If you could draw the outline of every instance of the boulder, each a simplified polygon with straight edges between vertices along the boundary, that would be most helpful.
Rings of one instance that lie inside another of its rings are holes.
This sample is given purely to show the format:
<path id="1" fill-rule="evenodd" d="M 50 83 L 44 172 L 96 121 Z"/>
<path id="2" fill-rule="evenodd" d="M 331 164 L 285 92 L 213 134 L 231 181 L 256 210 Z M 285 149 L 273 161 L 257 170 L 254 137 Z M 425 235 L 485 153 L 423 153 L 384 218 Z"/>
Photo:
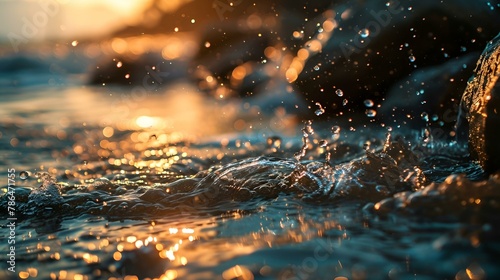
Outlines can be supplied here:
<path id="1" fill-rule="evenodd" d="M 473 158 L 477 159 L 483 168 L 488 173 L 492 173 L 500 169 L 500 134 L 498 130 L 500 125 L 500 32 L 494 39 L 489 42 L 478 61 L 473 75 L 469 81 L 461 100 L 459 119 L 457 126 L 460 134 L 466 134 L 468 137 L 470 154 Z"/>
<path id="2" fill-rule="evenodd" d="M 476 51 L 481 51 L 485 42 L 498 33 L 498 19 L 500 15 L 498 8 L 493 8 L 484 0 L 477 2 L 463 0 L 450 2 L 428 0 L 418 1 L 397 1 L 374 0 L 370 1 L 344 1 L 331 7 L 334 12 L 334 19 L 337 25 L 330 38 L 317 54 L 308 58 L 296 82 L 306 99 L 313 104 L 320 102 L 330 116 L 347 115 L 351 116 L 355 113 L 364 113 L 365 109 L 363 101 L 369 98 L 378 104 L 384 100 L 385 96 L 394 83 L 406 77 L 415 70 L 443 64 L 460 56 Z M 341 97 L 335 94 L 336 89 L 341 89 L 345 93 Z M 313 22 L 325 22 L 320 17 Z M 344 106 L 344 99 L 348 99 L 348 105 Z M 328 11 L 322 15 L 327 18 Z M 413 104 L 416 108 L 422 104 Z M 442 94 L 438 92 L 430 94 Z"/>
<path id="3" fill-rule="evenodd" d="M 408 126 L 415 129 L 426 127 L 437 129 L 442 129 L 448 132 L 452 131 L 456 122 L 461 98 L 464 89 L 470 76 L 472 75 L 475 64 L 480 55 L 479 51 L 461 56 L 439 65 L 419 68 L 410 73 L 408 76 L 396 82 L 389 90 L 377 113 L 377 119 L 388 125 L 395 126 L 399 125 Z M 449 136 L 449 132 L 444 134 Z"/>

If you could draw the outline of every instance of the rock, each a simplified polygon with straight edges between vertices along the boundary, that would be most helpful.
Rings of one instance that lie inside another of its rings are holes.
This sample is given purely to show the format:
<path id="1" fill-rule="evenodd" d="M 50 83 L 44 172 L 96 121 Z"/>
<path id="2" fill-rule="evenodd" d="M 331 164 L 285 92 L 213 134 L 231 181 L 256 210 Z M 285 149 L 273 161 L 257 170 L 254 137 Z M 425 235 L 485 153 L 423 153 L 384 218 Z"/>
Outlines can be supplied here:
<path id="1" fill-rule="evenodd" d="M 266 71 L 258 71 L 260 62 L 265 58 L 264 50 L 271 44 L 270 36 L 260 28 L 254 30 L 247 27 L 243 27 L 223 24 L 221 28 L 216 28 L 204 31 L 200 41 L 202 44 L 200 50 L 192 62 L 191 70 L 200 89 L 207 91 L 218 97 L 221 95 L 225 97 L 236 95 L 242 97 L 252 94 L 253 89 L 258 85 L 265 81 L 269 80 L 269 75 L 265 75 Z"/>
<path id="2" fill-rule="evenodd" d="M 353 112 L 362 114 L 365 110 L 363 103 L 364 99 L 372 99 L 376 104 L 380 103 L 394 82 L 406 77 L 416 69 L 439 65 L 464 54 L 482 49 L 482 43 L 488 40 L 498 32 L 498 23 L 499 13 L 498 9 L 491 9 L 486 0 L 478 2 L 463 1 L 443 2 L 429 0 L 419 1 L 395 1 L 375 0 L 373 1 L 346 1 L 331 8 L 335 11 L 333 18 L 338 26 L 333 30 L 331 38 L 326 42 L 318 53 L 308 59 L 296 82 L 307 100 L 313 103 L 320 102 L 332 116 L 340 115 L 340 112 L 351 117 Z M 335 89 L 342 89 L 344 94 L 341 98 L 335 94 Z M 344 98 L 348 100 L 348 106 L 343 106 Z M 321 17 L 313 22 L 324 22 Z M 328 10 L 322 18 L 328 18 Z"/>
<path id="3" fill-rule="evenodd" d="M 448 132 L 452 131 L 457 119 L 459 105 L 462 94 L 467 82 L 473 71 L 474 66 L 480 54 L 479 52 L 475 52 L 453 59 L 440 65 L 417 69 L 401 80 L 395 83 L 389 90 L 379 109 L 377 109 L 377 119 L 388 125 L 394 126 L 399 125 L 406 125 L 416 129 L 428 126 L 434 129 L 442 129 Z"/>
<path id="4" fill-rule="evenodd" d="M 500 134 L 498 130 L 500 125 L 500 32 L 495 38 L 488 43 L 480 58 L 477 63 L 474 76 L 469 81 L 461 100 L 459 119 L 457 126 L 460 133 L 468 133 L 469 149 L 472 157 L 478 160 L 481 165 L 486 172 L 491 173 L 500 169 Z"/>
<path id="5" fill-rule="evenodd" d="M 377 107 L 384 101 L 386 94 L 394 88 L 394 83 L 407 79 L 410 75 L 417 80 L 440 78 L 442 83 L 429 87 L 429 96 L 432 87 L 439 95 L 426 110 L 429 115 L 444 113 L 455 105 L 446 101 L 449 97 L 442 90 L 450 91 L 450 99 L 458 93 L 452 87 L 461 88 L 460 80 L 454 85 L 446 85 L 445 76 L 435 71 L 447 71 L 470 53 L 481 51 L 484 43 L 498 33 L 499 9 L 487 0 L 470 1 L 466 0 L 449 1 L 421 0 L 400 1 L 374 0 L 369 1 L 349 0 L 335 1 L 325 0 L 298 2 L 279 0 L 233 1 L 231 6 L 225 1 L 192 1 L 184 4 L 177 10 L 168 10 L 163 1 L 152 1 L 150 9 L 146 11 L 143 23 L 117 32 L 113 36 L 129 36 L 133 35 L 192 31 L 199 39 L 199 51 L 189 65 L 189 73 L 203 90 L 209 92 L 218 98 L 231 96 L 244 97 L 255 95 L 272 80 L 285 80 L 297 87 L 300 95 L 314 109 L 318 101 L 326 111 L 321 117 L 347 116 L 356 120 L 356 113 L 366 122 L 364 100 L 371 99 Z M 144 67 L 152 64 L 138 64 L 130 68 L 141 70 L 129 79 L 124 79 L 125 71 L 116 71 L 114 60 L 106 70 L 97 73 L 94 83 L 113 82 L 129 84 L 134 77 L 144 78 Z M 334 93 L 338 88 L 345 92 L 342 97 Z M 435 77 L 422 72 L 431 68 Z M 470 75 L 458 70 L 457 75 Z M 446 63 L 441 69 L 432 68 Z M 141 83 L 139 78 L 131 83 Z M 406 88 L 418 87 L 416 83 Z M 414 109 L 422 104 L 413 104 Z"/>

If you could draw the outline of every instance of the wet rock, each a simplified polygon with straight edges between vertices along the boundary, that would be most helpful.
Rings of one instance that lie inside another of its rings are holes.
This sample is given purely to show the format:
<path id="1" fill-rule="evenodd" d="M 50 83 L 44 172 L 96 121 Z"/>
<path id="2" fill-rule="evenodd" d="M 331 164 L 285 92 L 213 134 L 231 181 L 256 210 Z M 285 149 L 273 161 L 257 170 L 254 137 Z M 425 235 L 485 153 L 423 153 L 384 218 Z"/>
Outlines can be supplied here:
<path id="1" fill-rule="evenodd" d="M 498 131 L 500 124 L 500 33 L 495 38 L 488 43 L 479 60 L 476 67 L 474 76 L 470 79 L 461 100 L 460 115 L 460 119 L 457 125 L 460 133 L 466 133 L 468 137 L 471 156 L 477 159 L 486 172 L 493 172 L 500 169 L 500 134 Z"/>
<path id="2" fill-rule="evenodd" d="M 388 125 L 408 125 L 414 128 L 421 128 L 427 126 L 439 128 L 449 131 L 453 129 L 457 119 L 459 105 L 462 93 L 471 74 L 475 63 L 480 54 L 473 51 L 473 53 L 456 58 L 437 66 L 432 66 L 415 70 L 406 77 L 394 84 L 389 91 L 377 112 L 377 118 Z"/>
<path id="3" fill-rule="evenodd" d="M 231 96 L 244 97 L 260 94 L 259 90 L 271 80 L 285 80 L 299 88 L 300 94 L 313 108 L 318 101 L 326 111 L 321 117 L 347 116 L 354 119 L 356 113 L 366 122 L 364 100 L 369 99 L 380 105 L 388 92 L 395 88 L 394 83 L 410 77 L 416 80 L 415 84 L 410 83 L 406 88 L 410 90 L 417 85 L 418 80 L 439 79 L 442 83 L 433 84 L 426 91 L 433 95 L 432 91 L 440 92 L 439 96 L 428 102 L 428 114 L 444 114 L 453 104 L 442 90 L 449 91 L 450 99 L 457 94 L 452 88 L 461 88 L 461 75 L 471 69 L 460 70 L 451 66 L 467 59 L 469 53 L 482 50 L 483 44 L 496 34 L 500 11 L 487 0 L 474 1 L 460 0 L 446 3 L 430 0 L 404 2 L 381 0 L 363 1 L 347 0 L 335 2 L 324 0 L 311 3 L 293 2 L 280 0 L 260 1 L 233 1 L 231 6 L 222 1 L 205 2 L 193 1 L 185 4 L 175 11 L 169 11 L 158 1 L 153 1 L 142 24 L 116 32 L 116 36 L 164 33 L 189 31 L 197 34 L 199 38 L 199 52 L 190 63 L 189 72 L 201 89 L 211 93 L 218 98 Z M 116 70 L 116 61 L 109 62 L 105 70 L 96 71 L 94 83 L 140 84 L 146 74 L 143 67 L 154 65 L 142 59 L 137 62 L 123 62 L 131 65 L 130 71 Z M 446 75 L 439 75 L 438 71 L 445 71 L 456 69 L 450 76 L 455 78 L 455 84 L 445 83 Z M 136 69 L 140 72 L 130 74 L 130 78 L 124 79 L 125 74 Z M 342 97 L 334 93 L 339 89 L 345 93 Z M 417 100 L 411 100 L 417 102 L 412 107 L 421 107 Z M 441 68 L 430 68 L 444 64 Z M 427 74 L 423 70 L 434 70 Z"/>
<path id="4" fill-rule="evenodd" d="M 265 71 L 258 71 L 260 62 L 265 56 L 264 52 L 267 46 L 271 44 L 270 36 L 261 29 L 254 30 L 246 27 L 229 27 L 224 24 L 224 28 L 216 28 L 204 31 L 200 42 L 203 42 L 199 52 L 192 62 L 192 71 L 201 89 L 211 92 L 217 96 L 222 95 L 226 96 L 231 95 L 245 96 L 250 94 L 255 86 L 269 79 L 269 75 L 265 75 Z M 226 91 L 220 92 L 223 87 Z M 229 92 L 235 90 L 235 94 Z"/>
<path id="5" fill-rule="evenodd" d="M 414 1 L 404 2 L 379 0 L 381 1 L 346 1 L 331 8 L 336 12 L 331 16 L 327 10 L 322 17 L 318 17 L 314 22 L 322 22 L 329 17 L 338 25 L 331 37 L 321 48 L 319 52 L 307 60 L 296 82 L 307 100 L 312 103 L 320 102 L 330 114 L 337 115 L 351 113 L 364 113 L 363 101 L 368 98 L 379 104 L 395 82 L 407 76 L 417 69 L 441 64 L 466 53 L 482 50 L 481 44 L 496 34 L 499 11 L 490 9 L 486 2 L 457 1 L 444 3 L 433 1 Z M 335 89 L 342 89 L 345 94 L 341 97 L 335 95 Z M 348 99 L 349 105 L 343 106 L 343 99 Z"/>

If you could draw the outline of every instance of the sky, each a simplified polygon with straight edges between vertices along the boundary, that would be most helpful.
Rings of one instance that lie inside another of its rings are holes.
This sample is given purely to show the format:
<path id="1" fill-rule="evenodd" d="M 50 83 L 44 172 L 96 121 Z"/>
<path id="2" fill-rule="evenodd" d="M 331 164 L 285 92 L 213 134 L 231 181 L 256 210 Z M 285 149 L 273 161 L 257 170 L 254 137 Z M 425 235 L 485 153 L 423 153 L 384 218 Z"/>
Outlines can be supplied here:
<path id="1" fill-rule="evenodd" d="M 104 35 L 128 23 L 131 24 L 140 20 L 144 9 L 152 0 L 0 0 L 0 39 L 4 41 L 19 40 L 37 41 L 47 39 L 60 38 L 77 40 L 86 37 Z"/>

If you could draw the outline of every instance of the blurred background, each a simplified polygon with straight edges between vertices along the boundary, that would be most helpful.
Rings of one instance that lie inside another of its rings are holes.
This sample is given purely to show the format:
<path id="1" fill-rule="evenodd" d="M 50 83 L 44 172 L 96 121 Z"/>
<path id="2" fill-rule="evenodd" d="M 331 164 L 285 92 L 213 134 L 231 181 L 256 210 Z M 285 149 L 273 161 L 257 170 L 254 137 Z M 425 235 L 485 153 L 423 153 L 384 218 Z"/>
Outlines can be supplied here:
<path id="1" fill-rule="evenodd" d="M 66 39 L 71 38 L 78 39 L 105 35 L 128 24 L 134 24 L 142 20 L 143 12 L 152 2 L 152 0 L 137 1 L 133 0 L 76 0 L 72 1 L 64 0 L 46 0 L 42 1 L 28 0 L 0 0 L 0 18 L 2 18 L 2 25 L 0 25 L 0 40 L 4 43 L 9 43 L 9 33 L 23 34 L 23 27 L 27 21 L 34 24 L 39 31 L 34 35 L 33 40 L 38 41 L 52 39 Z M 48 17 L 40 16 L 39 12 L 45 8 L 48 12 L 44 12 Z M 168 2 L 172 6 L 181 1 L 161 1 Z"/>

